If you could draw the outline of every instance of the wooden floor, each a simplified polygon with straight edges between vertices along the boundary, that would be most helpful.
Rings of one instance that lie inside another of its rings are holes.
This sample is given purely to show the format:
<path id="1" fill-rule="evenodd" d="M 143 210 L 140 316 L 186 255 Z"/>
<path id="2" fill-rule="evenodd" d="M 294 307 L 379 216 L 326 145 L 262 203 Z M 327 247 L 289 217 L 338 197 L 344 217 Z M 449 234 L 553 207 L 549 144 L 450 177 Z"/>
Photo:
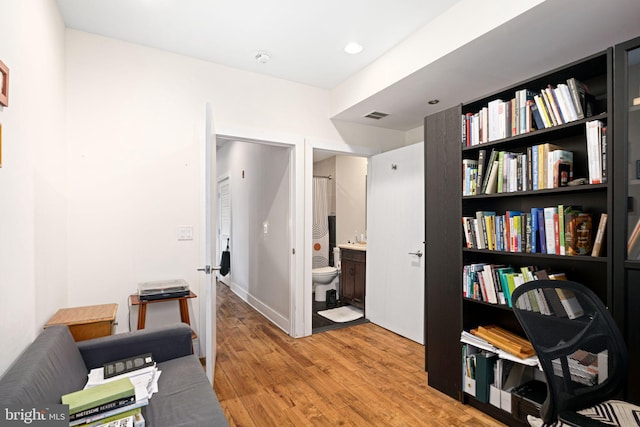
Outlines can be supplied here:
<path id="1" fill-rule="evenodd" d="M 504 426 L 492 418 L 427 386 L 427 375 L 424 371 L 424 347 L 370 323 L 329 331 L 298 339 L 291 338 L 234 295 L 224 284 L 217 284 L 217 358 L 215 372 L 214 388 L 231 426 L 470 426 Z"/>

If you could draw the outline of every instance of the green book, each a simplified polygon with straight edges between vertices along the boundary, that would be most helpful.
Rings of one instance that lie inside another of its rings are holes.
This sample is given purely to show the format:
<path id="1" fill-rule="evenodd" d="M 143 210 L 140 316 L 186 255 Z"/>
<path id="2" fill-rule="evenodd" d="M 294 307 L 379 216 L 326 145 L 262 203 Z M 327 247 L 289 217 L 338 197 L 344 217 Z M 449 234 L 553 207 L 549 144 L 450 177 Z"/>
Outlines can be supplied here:
<path id="1" fill-rule="evenodd" d="M 62 403 L 69 405 L 69 413 L 70 415 L 121 399 L 128 398 L 135 395 L 135 390 L 134 386 L 129 378 L 123 378 L 118 380 L 112 381 L 89 388 L 70 393 L 62 396 Z"/>

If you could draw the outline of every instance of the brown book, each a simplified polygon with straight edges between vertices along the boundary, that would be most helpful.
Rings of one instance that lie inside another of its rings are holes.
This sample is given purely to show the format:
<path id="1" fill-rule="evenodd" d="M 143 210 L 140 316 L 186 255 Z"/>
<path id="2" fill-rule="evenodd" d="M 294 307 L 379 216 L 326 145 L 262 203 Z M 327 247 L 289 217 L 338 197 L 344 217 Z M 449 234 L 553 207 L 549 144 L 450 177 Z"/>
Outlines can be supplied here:
<path id="1" fill-rule="evenodd" d="M 608 217 L 608 213 L 602 213 L 600 219 L 595 239 L 592 250 L 591 256 L 597 257 L 600 256 L 601 249 L 605 231 Z"/>

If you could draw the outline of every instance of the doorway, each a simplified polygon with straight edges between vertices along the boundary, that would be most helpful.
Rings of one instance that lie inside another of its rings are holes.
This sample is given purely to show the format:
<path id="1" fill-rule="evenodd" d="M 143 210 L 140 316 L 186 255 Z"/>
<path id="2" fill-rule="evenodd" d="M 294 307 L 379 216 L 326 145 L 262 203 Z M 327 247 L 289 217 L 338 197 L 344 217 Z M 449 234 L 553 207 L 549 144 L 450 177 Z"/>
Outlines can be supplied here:
<path id="1" fill-rule="evenodd" d="M 313 166 L 312 209 L 313 213 L 312 224 L 313 234 L 312 251 L 312 314 L 311 318 L 312 334 L 350 326 L 368 321 L 364 316 L 363 308 L 352 306 L 342 292 L 344 283 L 340 261 L 340 250 L 335 250 L 339 245 L 355 242 L 356 235 L 363 237 L 366 233 L 366 198 L 367 158 L 365 157 L 320 150 L 313 150 Z M 364 267 L 360 278 L 364 281 Z M 364 250 L 361 255 L 366 256 Z"/>
<path id="2" fill-rule="evenodd" d="M 229 239 L 231 266 L 229 274 L 221 279 L 233 292 L 284 331 L 290 333 L 293 320 L 290 301 L 291 288 L 294 281 L 295 263 L 292 257 L 292 243 L 295 239 L 294 180 L 292 163 L 295 147 L 291 145 L 260 140 L 219 136 L 217 143 L 217 160 L 219 199 L 219 219 L 217 224 L 219 253 L 226 248 Z"/>

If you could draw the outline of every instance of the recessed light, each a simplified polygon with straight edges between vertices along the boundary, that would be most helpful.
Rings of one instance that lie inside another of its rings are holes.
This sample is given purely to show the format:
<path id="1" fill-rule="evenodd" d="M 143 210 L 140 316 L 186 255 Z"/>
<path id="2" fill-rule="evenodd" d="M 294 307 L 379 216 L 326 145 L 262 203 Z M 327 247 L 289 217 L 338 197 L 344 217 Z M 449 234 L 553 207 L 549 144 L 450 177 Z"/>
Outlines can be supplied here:
<path id="1" fill-rule="evenodd" d="M 357 43 L 353 42 L 345 46 L 344 51 L 350 54 L 357 54 L 363 51 L 363 46 Z"/>
<path id="2" fill-rule="evenodd" d="M 439 100 L 437 99 L 433 99 L 427 102 L 429 103 L 427 104 L 434 105 L 439 103 Z"/>

